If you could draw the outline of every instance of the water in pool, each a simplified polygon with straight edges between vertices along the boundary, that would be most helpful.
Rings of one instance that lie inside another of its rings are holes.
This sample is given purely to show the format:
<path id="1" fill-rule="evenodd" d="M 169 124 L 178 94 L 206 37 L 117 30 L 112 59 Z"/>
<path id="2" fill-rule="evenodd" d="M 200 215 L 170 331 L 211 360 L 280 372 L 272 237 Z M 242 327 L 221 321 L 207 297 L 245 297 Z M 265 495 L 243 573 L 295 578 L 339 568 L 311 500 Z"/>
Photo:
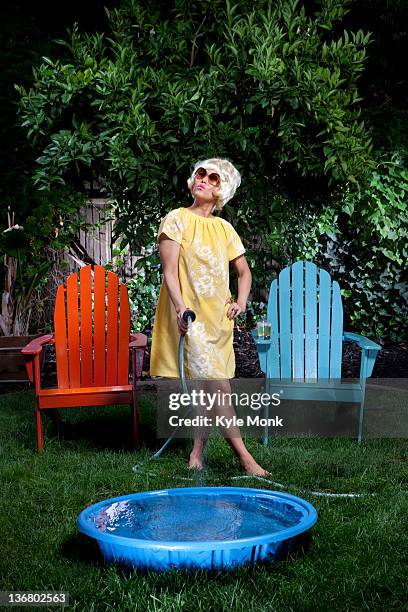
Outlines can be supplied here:
<path id="1" fill-rule="evenodd" d="M 112 503 L 96 512 L 91 518 L 99 531 L 129 538 L 159 541 L 220 541 L 254 537 L 279 531 L 296 525 L 301 520 L 301 514 L 291 506 L 270 497 L 225 495 L 220 499 L 214 496 L 192 495 L 187 497 L 173 495 L 169 496 L 159 496 L 140 501 L 126 500 Z"/>

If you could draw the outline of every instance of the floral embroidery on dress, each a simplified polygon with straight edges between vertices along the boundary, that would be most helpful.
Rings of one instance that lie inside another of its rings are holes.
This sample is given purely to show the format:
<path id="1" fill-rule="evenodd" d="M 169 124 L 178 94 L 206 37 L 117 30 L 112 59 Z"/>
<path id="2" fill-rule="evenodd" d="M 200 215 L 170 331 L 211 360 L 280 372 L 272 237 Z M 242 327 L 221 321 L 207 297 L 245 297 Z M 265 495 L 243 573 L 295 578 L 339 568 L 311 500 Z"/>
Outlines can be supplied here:
<path id="1" fill-rule="evenodd" d="M 163 232 L 171 238 L 181 244 L 182 240 L 182 236 L 186 226 L 179 213 L 178 209 L 170 211 L 163 220 L 159 230 L 159 234 Z"/>
<path id="2" fill-rule="evenodd" d="M 208 336 L 204 322 L 195 321 L 188 332 L 188 348 L 189 346 L 187 361 L 190 376 L 197 379 L 211 377 L 216 377 L 217 371 L 217 361 L 214 356 L 214 346 L 208 344 Z"/>
<path id="3" fill-rule="evenodd" d="M 218 248 L 218 252 L 214 252 L 210 247 L 202 244 L 202 237 L 199 231 L 192 242 L 193 252 L 187 254 L 189 265 L 190 276 L 196 292 L 200 296 L 211 297 L 215 296 L 220 286 L 224 286 L 228 281 L 228 269 L 221 248 Z"/>

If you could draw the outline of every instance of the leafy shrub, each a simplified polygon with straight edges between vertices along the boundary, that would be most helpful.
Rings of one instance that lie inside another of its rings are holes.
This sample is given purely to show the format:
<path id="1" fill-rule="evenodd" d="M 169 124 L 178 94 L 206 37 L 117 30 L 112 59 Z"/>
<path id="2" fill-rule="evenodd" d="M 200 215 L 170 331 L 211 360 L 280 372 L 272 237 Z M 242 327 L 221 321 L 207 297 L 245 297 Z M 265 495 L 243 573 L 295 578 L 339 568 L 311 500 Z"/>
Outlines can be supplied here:
<path id="1" fill-rule="evenodd" d="M 284 233 L 291 235 L 295 248 L 291 254 L 294 259 L 303 258 L 315 261 L 330 271 L 339 282 L 342 289 L 347 325 L 381 341 L 397 341 L 405 338 L 408 328 L 408 170 L 402 159 L 396 155 L 389 160 L 382 160 L 372 175 L 368 186 L 358 194 L 345 191 L 338 199 L 319 212 L 308 209 L 301 214 L 292 212 L 290 221 L 286 219 Z"/>
<path id="2" fill-rule="evenodd" d="M 161 280 L 161 267 L 156 242 L 144 248 L 144 253 L 138 260 L 133 272 L 132 278 L 126 280 L 126 285 L 128 290 L 131 312 L 131 319 L 134 327 L 134 331 L 143 331 L 151 328 L 159 295 Z M 116 258 L 114 266 L 106 266 L 107 269 L 115 267 L 117 271 L 121 264 L 121 260 Z"/>
<path id="3" fill-rule="evenodd" d="M 31 321 L 38 312 L 38 292 L 46 285 L 48 272 L 52 266 L 51 251 L 64 250 L 80 229 L 87 226 L 78 214 L 85 198 L 80 194 L 74 194 L 65 188 L 57 192 L 30 192 L 28 182 L 25 181 L 24 189 L 20 184 L 20 192 L 23 196 L 17 214 L 8 207 L 7 226 L 0 232 L 0 254 L 1 258 L 0 271 L 2 278 L 2 298 L 0 312 L 0 332 L 6 335 L 26 335 L 30 330 Z"/>

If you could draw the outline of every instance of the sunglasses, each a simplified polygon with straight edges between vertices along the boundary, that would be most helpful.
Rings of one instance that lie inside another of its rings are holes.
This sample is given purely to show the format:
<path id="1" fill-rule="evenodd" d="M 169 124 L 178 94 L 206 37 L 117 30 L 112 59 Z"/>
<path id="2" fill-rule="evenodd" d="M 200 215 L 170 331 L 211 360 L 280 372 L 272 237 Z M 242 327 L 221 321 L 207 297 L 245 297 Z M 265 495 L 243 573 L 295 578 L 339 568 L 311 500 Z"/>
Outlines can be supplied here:
<path id="1" fill-rule="evenodd" d="M 216 186 L 220 185 L 221 179 L 219 174 L 215 172 L 212 172 L 208 173 L 206 169 L 202 167 L 200 167 L 196 170 L 194 175 L 196 179 L 200 179 L 201 180 L 206 176 L 208 176 L 208 181 L 210 185 Z"/>

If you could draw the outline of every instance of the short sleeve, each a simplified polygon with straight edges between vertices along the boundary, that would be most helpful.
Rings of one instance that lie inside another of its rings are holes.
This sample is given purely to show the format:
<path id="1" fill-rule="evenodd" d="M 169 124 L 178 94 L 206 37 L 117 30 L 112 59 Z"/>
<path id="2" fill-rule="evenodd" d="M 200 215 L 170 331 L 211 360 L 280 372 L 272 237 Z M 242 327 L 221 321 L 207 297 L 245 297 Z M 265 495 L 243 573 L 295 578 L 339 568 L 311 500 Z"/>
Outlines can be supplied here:
<path id="1" fill-rule="evenodd" d="M 229 224 L 229 237 L 227 251 L 228 249 L 228 256 L 229 262 L 241 255 L 245 253 L 245 249 L 239 236 L 233 227 Z"/>
<path id="2" fill-rule="evenodd" d="M 166 234 L 170 239 L 176 242 L 181 245 L 182 241 L 183 232 L 185 228 L 185 224 L 183 222 L 182 215 L 180 209 L 176 209 L 167 214 L 162 220 L 160 224 L 157 237 L 158 239 L 162 233 Z"/>

